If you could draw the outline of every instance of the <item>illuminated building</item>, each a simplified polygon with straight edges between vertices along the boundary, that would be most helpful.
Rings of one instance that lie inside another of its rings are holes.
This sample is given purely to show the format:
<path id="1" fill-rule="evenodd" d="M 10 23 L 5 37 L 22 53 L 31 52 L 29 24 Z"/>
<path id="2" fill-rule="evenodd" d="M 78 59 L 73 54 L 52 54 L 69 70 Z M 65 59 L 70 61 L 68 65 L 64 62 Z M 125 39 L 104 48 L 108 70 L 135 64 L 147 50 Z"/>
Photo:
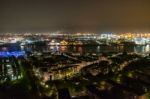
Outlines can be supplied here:
<path id="1" fill-rule="evenodd" d="M 13 56 L 17 57 L 21 56 L 25 56 L 25 51 L 15 51 L 13 52 L 0 52 L 0 57 L 8 57 Z"/>

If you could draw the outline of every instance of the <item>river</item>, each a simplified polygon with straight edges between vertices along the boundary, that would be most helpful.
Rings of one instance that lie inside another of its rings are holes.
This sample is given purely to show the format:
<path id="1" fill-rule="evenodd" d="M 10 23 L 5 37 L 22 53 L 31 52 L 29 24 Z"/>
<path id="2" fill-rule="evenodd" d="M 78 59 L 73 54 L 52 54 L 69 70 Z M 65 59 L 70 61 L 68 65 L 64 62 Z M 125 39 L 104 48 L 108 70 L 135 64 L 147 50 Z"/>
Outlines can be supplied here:
<path id="1" fill-rule="evenodd" d="M 18 44 L 7 44 L 9 45 L 1 46 L 0 47 L 0 51 L 18 51 L 22 50 L 29 51 L 54 51 L 67 52 L 82 53 L 80 54 L 89 53 L 94 53 L 98 54 L 103 52 L 107 53 L 108 52 L 121 52 L 125 51 L 129 52 L 144 53 L 149 53 L 150 51 L 150 45 L 140 46 L 89 46 L 91 45 L 87 46 L 46 46 L 42 45 L 44 46 L 31 45 L 25 46 L 21 46 Z"/>

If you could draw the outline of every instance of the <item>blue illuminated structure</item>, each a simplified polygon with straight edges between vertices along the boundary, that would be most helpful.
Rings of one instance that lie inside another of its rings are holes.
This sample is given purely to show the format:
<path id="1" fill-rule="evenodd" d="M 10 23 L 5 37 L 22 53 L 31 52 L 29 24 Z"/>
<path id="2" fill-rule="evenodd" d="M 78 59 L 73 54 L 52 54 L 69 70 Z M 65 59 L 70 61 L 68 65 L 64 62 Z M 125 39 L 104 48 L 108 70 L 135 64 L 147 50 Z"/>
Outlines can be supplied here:
<path id="1" fill-rule="evenodd" d="M 4 52 L 0 51 L 0 57 L 8 57 L 15 56 L 13 57 L 25 56 L 25 51 L 18 51 L 8 52 Z"/>

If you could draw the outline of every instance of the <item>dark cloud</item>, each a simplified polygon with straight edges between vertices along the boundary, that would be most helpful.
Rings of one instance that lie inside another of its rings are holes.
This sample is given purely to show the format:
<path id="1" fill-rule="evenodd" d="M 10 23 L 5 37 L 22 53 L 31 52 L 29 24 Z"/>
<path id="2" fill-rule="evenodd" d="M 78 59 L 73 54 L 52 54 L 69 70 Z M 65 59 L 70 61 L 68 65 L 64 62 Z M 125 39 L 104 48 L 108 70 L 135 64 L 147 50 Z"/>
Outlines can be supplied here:
<path id="1" fill-rule="evenodd" d="M 144 31 L 142 30 L 149 31 L 150 29 L 150 0 L 1 0 L 0 3 L 0 31 L 33 31 L 54 31 L 59 29 L 71 31 Z"/>

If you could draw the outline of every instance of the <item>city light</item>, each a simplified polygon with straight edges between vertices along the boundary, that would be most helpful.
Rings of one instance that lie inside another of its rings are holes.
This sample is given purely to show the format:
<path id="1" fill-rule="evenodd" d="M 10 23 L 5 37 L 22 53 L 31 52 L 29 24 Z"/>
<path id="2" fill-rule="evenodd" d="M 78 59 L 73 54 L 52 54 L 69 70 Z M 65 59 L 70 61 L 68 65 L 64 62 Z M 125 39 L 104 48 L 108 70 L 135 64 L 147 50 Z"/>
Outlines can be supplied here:
<path id="1" fill-rule="evenodd" d="M 25 56 L 25 51 L 20 51 L 8 52 L 2 52 L 1 50 L 0 55 L 0 57 L 8 57 L 13 56 L 17 57 L 21 56 Z"/>

